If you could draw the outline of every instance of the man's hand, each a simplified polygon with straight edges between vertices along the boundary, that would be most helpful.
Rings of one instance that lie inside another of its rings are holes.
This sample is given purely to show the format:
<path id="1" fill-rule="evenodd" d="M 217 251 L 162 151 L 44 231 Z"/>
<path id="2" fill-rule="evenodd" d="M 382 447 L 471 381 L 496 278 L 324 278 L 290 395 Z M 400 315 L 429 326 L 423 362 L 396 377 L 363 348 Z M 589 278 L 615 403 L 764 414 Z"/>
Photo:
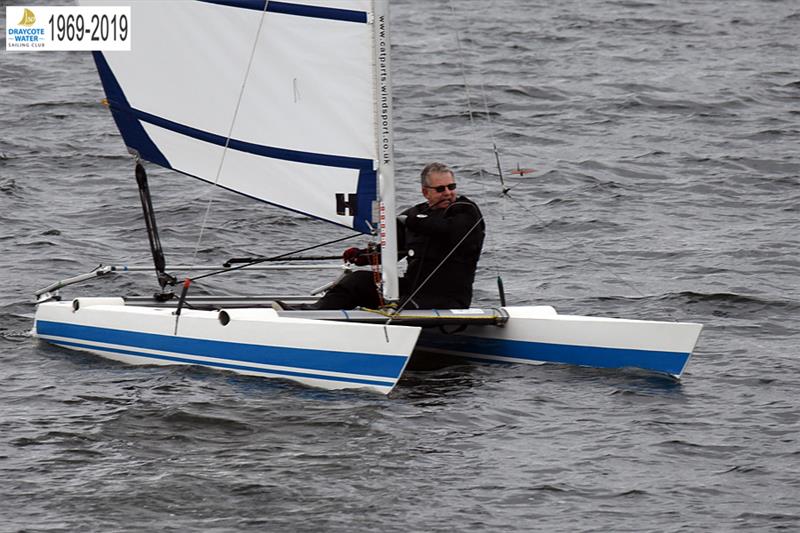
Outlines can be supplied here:
<path id="1" fill-rule="evenodd" d="M 342 256 L 344 262 L 358 266 L 365 266 L 369 264 L 369 258 L 367 250 L 363 250 L 355 247 L 352 247 L 345 250 Z"/>

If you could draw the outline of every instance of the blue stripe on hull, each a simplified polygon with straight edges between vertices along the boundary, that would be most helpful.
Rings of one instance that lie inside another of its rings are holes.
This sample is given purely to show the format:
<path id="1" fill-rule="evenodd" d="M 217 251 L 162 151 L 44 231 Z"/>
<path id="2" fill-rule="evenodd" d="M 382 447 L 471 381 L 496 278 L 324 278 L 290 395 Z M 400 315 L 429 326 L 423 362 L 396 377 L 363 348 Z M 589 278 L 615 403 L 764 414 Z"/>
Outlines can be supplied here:
<path id="1" fill-rule="evenodd" d="M 299 372 L 275 369 L 269 370 L 251 366 L 226 363 L 204 361 L 188 358 L 170 356 L 112 348 L 102 347 L 75 342 L 47 339 L 52 343 L 61 346 L 85 349 L 97 352 L 98 351 L 117 353 L 125 355 L 141 357 L 149 359 L 166 361 L 232 370 L 247 371 L 262 374 L 266 376 L 284 376 L 288 378 L 297 377 L 297 378 L 316 379 L 339 382 L 369 385 L 383 387 L 390 387 L 394 386 L 394 381 L 382 381 L 317 374 L 306 372 Z"/>
<path id="2" fill-rule="evenodd" d="M 279 347 L 200 339 L 128 331 L 39 320 L 36 324 L 37 333 L 44 336 L 55 336 L 74 340 L 77 345 L 82 341 L 98 342 L 136 349 L 146 349 L 164 351 L 186 356 L 202 356 L 232 361 L 228 364 L 254 363 L 289 367 L 297 369 L 299 375 L 331 380 L 328 376 L 304 374 L 302 370 L 339 372 L 362 375 L 368 377 L 398 379 L 408 358 L 402 356 Z M 165 359 L 169 357 L 132 351 L 132 355 Z M 81 345 L 86 348 L 127 353 L 118 349 Z M 252 370 L 272 373 L 274 371 L 248 367 Z M 195 364 L 214 364 L 196 360 Z M 52 340 L 56 343 L 66 343 L 66 341 Z"/>
<path id="3" fill-rule="evenodd" d="M 619 368 L 632 367 L 679 376 L 691 355 L 687 353 L 568 345 L 454 335 L 446 336 L 422 333 L 416 347 L 423 349 L 427 347 L 442 350 L 451 354 L 478 359 L 481 355 L 512 358 L 540 362 L 547 362 L 604 368 Z"/>

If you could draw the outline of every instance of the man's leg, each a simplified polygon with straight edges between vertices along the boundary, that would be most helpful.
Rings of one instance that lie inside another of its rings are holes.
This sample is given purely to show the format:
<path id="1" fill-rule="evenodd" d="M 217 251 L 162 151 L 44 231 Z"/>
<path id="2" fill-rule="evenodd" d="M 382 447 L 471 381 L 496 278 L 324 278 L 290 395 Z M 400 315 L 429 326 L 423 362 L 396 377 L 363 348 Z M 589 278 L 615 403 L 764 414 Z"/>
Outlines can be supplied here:
<path id="1" fill-rule="evenodd" d="M 307 307 L 311 309 L 352 309 L 358 307 L 378 308 L 379 303 L 378 294 L 372 271 L 356 271 L 346 275 L 335 285 L 329 289 L 325 295 L 315 303 Z"/>

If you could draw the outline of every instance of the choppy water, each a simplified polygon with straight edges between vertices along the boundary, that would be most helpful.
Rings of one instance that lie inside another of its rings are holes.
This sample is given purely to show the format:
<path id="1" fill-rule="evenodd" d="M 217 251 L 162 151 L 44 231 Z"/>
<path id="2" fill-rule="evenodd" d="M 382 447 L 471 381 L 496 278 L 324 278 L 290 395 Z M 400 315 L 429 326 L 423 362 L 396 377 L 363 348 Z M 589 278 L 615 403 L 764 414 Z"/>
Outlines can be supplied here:
<path id="1" fill-rule="evenodd" d="M 199 369 L 130 367 L 37 343 L 30 336 L 33 290 L 103 263 L 147 263 L 147 246 L 130 162 L 101 99 L 101 88 L 88 53 L 0 53 L 0 458 L 0 531 L 295 531 L 513 531 L 759 531 L 800 529 L 800 259 L 800 36 L 799 1 L 587 1 L 469 0 L 424 2 L 393 2 L 396 138 L 401 204 L 416 201 L 415 174 L 425 161 L 440 159 L 457 167 L 463 192 L 481 203 L 491 232 L 476 289 L 482 302 L 496 303 L 495 276 L 502 273 L 510 303 L 549 303 L 563 312 L 702 322 L 706 328 L 681 384 L 642 374 L 552 366 L 460 366 L 411 373 L 388 398 L 352 392 L 333 393 Z M 218 261 L 233 255 L 277 252 L 341 234 L 334 228 L 197 186 L 197 182 L 151 168 L 151 184 L 169 262 L 189 262 L 208 201 L 214 202 L 197 261 Z M 538 169 L 501 198 L 491 150 L 495 140 L 505 166 Z M 86 294 L 153 291 L 150 276 L 131 276 L 75 289 Z M 287 279 L 258 275 L 246 280 L 218 279 L 202 287 L 209 292 L 258 291 Z M 326 278 L 303 273 L 300 286 L 313 287 Z M 472 97 L 468 108 L 463 78 Z"/>

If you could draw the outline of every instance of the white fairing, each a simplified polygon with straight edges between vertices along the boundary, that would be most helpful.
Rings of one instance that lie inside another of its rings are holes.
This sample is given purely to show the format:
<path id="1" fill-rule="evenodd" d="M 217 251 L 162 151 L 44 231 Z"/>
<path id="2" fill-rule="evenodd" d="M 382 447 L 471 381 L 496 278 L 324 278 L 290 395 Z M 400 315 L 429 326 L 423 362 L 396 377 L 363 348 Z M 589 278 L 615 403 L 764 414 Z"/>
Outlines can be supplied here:
<path id="1" fill-rule="evenodd" d="M 131 6 L 132 51 L 95 54 L 111 108 L 127 145 L 151 161 L 264 201 L 364 231 L 364 225 L 347 212 L 337 215 L 336 194 L 363 194 L 358 203 L 363 208 L 376 199 L 374 169 L 377 158 L 371 1 L 365 0 L 296 1 L 274 4 L 288 5 L 290 13 L 272 11 L 268 3 L 237 0 L 215 3 L 200 1 L 142 2 L 81 0 L 81 4 L 123 4 Z M 363 16 L 364 21 L 335 18 L 341 14 Z M 363 219 L 371 219 L 371 212 L 358 214 Z"/>

